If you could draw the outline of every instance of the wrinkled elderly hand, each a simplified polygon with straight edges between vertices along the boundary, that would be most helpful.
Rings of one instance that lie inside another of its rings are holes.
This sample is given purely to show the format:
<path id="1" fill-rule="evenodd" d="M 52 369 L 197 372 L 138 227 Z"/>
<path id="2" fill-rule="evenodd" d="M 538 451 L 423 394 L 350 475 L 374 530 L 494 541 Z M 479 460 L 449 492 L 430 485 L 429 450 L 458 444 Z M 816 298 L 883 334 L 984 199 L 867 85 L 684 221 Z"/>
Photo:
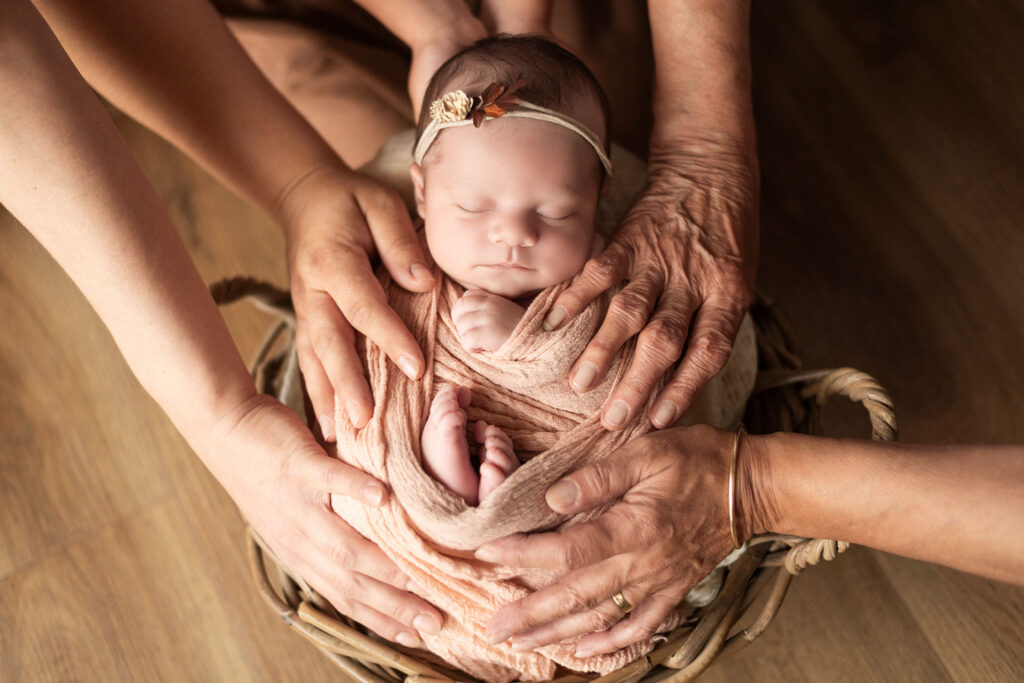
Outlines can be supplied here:
<path id="1" fill-rule="evenodd" d="M 312 170 L 289 188 L 279 203 L 280 220 L 285 229 L 292 297 L 297 315 L 297 354 L 307 389 L 325 439 L 333 441 L 336 398 L 353 425 L 361 427 L 368 421 L 373 409 L 372 396 L 355 348 L 355 329 L 383 348 L 391 360 L 409 377 L 417 380 L 425 366 L 422 351 L 397 314 L 388 306 L 384 292 L 372 269 L 370 258 L 377 253 L 396 283 L 414 292 L 428 291 L 435 283 L 404 203 L 391 187 L 339 165 L 326 164 Z"/>
<path id="2" fill-rule="evenodd" d="M 570 387 L 582 393 L 599 384 L 616 353 L 628 339 L 638 334 L 636 353 L 623 378 L 609 396 L 602 410 L 602 424 L 609 429 L 621 429 L 644 403 L 658 378 L 682 357 L 677 370 L 655 402 L 650 421 L 658 428 L 669 426 L 685 413 L 701 389 L 725 365 L 745 311 L 751 302 L 756 265 L 758 187 L 756 154 L 746 145 L 690 140 L 652 147 L 648 183 L 602 253 L 588 262 L 578 280 L 557 299 L 544 324 L 551 330 L 579 312 L 600 293 L 627 279 L 629 283 L 614 297 L 601 328 L 570 371 Z"/>
<path id="3" fill-rule="evenodd" d="M 189 440 L 234 500 L 245 517 L 283 562 L 341 611 L 389 639 L 414 647 L 419 643 L 418 631 L 438 633 L 443 619 L 435 607 L 408 591 L 410 579 L 375 545 L 365 539 L 330 509 L 329 494 L 345 495 L 373 506 L 385 503 L 388 495 L 384 486 L 373 477 L 325 454 L 297 414 L 267 395 L 256 395 L 212 428 Z"/>
<path id="4" fill-rule="evenodd" d="M 727 482 L 733 435 L 706 425 L 655 432 L 628 443 L 603 461 L 574 472 L 547 490 L 548 505 L 559 513 L 577 513 L 622 496 L 621 500 L 597 519 L 555 532 L 512 536 L 482 546 L 475 555 L 480 559 L 506 565 L 555 569 L 566 573 L 558 581 L 499 611 L 488 625 L 488 636 L 493 643 L 512 638 L 513 648 L 527 650 L 583 635 L 577 647 L 577 656 L 609 653 L 649 637 L 687 593 L 733 549 L 728 518 Z M 743 541 L 766 524 L 768 506 L 756 499 L 750 482 L 765 481 L 756 436 L 743 438 L 738 479 L 738 531 Z M 619 591 L 635 608 L 626 618 L 610 596 Z"/>

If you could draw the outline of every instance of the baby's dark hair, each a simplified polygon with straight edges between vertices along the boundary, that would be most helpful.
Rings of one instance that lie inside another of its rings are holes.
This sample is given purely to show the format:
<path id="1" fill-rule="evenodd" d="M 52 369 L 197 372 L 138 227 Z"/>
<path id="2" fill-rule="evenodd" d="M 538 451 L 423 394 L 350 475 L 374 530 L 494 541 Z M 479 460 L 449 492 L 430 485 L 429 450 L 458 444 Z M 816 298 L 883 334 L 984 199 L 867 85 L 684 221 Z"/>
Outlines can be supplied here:
<path id="1" fill-rule="evenodd" d="M 605 129 L 604 136 L 606 151 L 610 149 L 610 106 L 606 95 L 593 74 L 579 58 L 547 38 L 530 34 L 499 34 L 478 41 L 447 60 L 436 72 L 428 85 L 418 121 L 416 138 L 417 142 L 430 121 L 430 104 L 450 90 L 450 85 L 457 78 L 470 74 L 472 86 L 461 86 L 471 96 L 478 95 L 493 82 L 511 85 L 522 78 L 526 83 L 515 93 L 522 99 L 537 105 L 564 112 L 579 98 L 591 98 L 599 105 L 603 115 Z"/>

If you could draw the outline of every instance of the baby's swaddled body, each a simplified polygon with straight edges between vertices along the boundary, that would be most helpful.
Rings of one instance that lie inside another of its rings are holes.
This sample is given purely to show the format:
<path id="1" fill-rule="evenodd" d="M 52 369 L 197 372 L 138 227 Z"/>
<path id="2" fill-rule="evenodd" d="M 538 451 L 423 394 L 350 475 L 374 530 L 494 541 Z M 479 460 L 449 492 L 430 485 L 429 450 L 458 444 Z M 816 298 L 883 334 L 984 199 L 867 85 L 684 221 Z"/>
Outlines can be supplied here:
<path id="1" fill-rule="evenodd" d="M 566 473 L 610 454 L 616 447 L 649 430 L 648 404 L 623 431 L 604 431 L 597 416 L 609 390 L 622 375 L 634 350 L 627 343 L 598 387 L 581 395 L 570 390 L 567 372 L 599 327 L 612 291 L 554 332 L 544 331 L 541 322 L 566 282 L 543 290 L 533 300 L 505 343 L 495 351 L 469 352 L 462 345 L 451 312 L 465 289 L 436 268 L 437 288 L 426 294 L 407 293 L 380 273 L 389 300 L 424 349 L 429 363 L 423 381 L 411 382 L 372 344 L 360 346 L 377 407 L 369 424 L 360 431 L 339 428 L 338 456 L 389 483 L 394 493 L 386 507 L 377 510 L 335 496 L 333 506 L 357 530 L 380 547 L 422 590 L 422 596 L 445 613 L 445 625 L 439 636 L 421 635 L 425 648 L 475 677 L 490 681 L 551 678 L 559 664 L 577 671 L 610 672 L 650 650 L 654 642 L 642 642 L 612 655 L 577 659 L 572 643 L 549 646 L 534 652 L 515 652 L 508 643 L 491 646 L 485 637 L 486 624 L 498 609 L 555 580 L 552 572 L 495 566 L 474 559 L 472 553 L 480 544 L 513 533 L 553 529 L 595 517 L 600 509 L 570 518 L 554 514 L 545 504 L 544 491 Z M 467 411 L 469 421 L 484 420 L 508 433 L 523 464 L 476 508 L 429 475 L 423 468 L 420 439 L 432 399 L 441 388 L 452 383 L 471 388 L 474 397 Z M 742 326 L 729 364 L 707 387 L 682 421 L 732 428 L 740 418 L 757 370 L 752 326 L 748 319 Z M 645 176 L 644 165 L 635 158 L 616 149 L 616 183 L 597 209 L 597 231 L 606 235 L 616 225 Z M 395 137 L 365 170 L 394 184 L 407 194 L 411 132 Z M 694 609 L 685 605 L 662 626 L 669 629 Z M 716 588 L 713 581 L 699 601 L 706 601 Z"/>

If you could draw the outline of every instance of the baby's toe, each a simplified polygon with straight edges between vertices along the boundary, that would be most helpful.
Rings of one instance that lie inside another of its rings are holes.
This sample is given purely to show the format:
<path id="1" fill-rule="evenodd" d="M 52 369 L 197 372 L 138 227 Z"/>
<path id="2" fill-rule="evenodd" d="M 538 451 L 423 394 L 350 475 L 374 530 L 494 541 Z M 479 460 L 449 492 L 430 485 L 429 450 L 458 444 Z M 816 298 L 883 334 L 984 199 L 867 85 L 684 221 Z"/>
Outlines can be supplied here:
<path id="1" fill-rule="evenodd" d="M 506 479 L 506 475 L 493 461 L 485 461 L 480 468 L 479 500 L 484 501 Z"/>

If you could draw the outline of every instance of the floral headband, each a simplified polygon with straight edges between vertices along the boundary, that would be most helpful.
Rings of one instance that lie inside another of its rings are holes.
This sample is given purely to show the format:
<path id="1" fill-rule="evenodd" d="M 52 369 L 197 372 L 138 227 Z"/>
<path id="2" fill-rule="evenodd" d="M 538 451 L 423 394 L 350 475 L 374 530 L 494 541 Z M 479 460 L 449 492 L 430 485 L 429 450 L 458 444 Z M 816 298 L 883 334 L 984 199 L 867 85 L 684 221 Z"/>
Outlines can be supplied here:
<path id="1" fill-rule="evenodd" d="M 597 136 L 582 124 L 569 116 L 519 99 L 514 93 L 526 83 L 523 79 L 510 86 L 493 83 L 479 96 L 471 97 L 461 90 L 451 91 L 433 102 L 430 107 L 430 121 L 414 149 L 414 161 L 422 165 L 423 157 L 442 129 L 472 124 L 478 128 L 485 120 L 500 118 L 504 116 L 528 118 L 545 121 L 559 125 L 579 135 L 594 149 L 606 172 L 611 176 L 613 168 L 609 157 Z"/>

